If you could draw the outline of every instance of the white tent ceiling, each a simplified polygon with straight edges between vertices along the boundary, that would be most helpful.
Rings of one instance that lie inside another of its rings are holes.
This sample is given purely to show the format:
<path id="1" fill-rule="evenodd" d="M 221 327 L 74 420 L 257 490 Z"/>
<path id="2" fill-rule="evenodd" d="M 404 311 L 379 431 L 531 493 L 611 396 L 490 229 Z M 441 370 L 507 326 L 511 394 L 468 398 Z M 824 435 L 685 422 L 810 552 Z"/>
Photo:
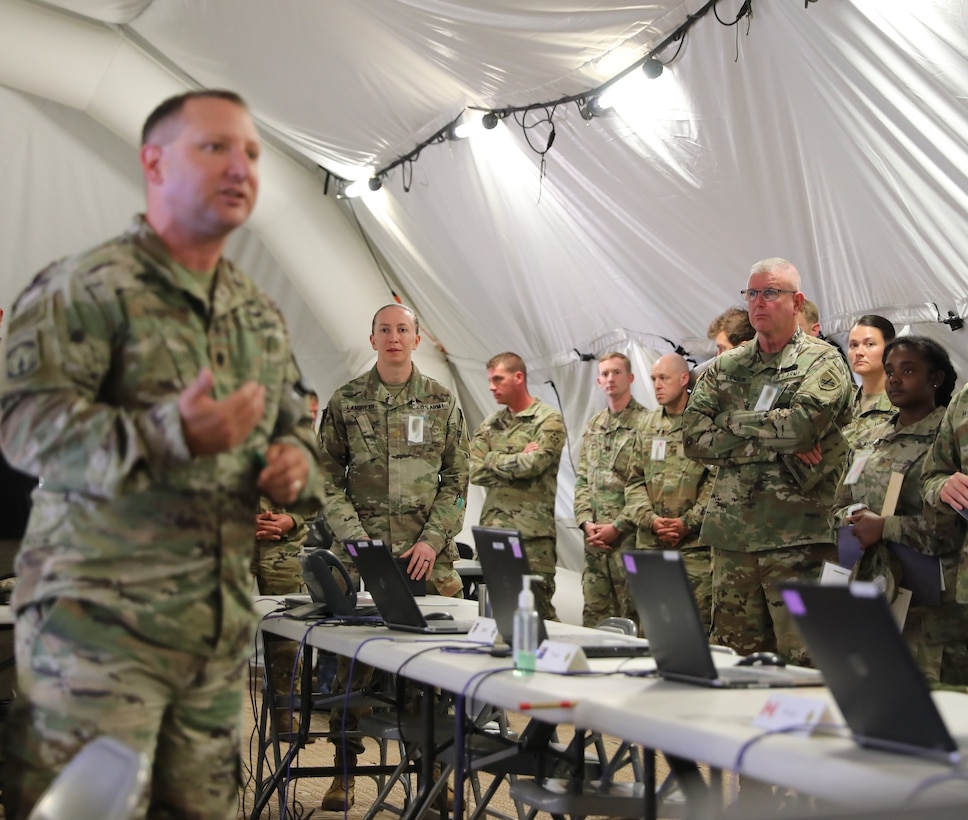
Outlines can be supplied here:
<path id="1" fill-rule="evenodd" d="M 231 254 L 277 298 L 286 311 L 306 378 L 324 395 L 369 364 L 369 316 L 395 292 L 418 309 L 427 332 L 421 366 L 457 384 L 472 422 L 491 409 L 482 363 L 499 350 L 514 349 L 531 364 L 534 392 L 555 403 L 557 387 L 575 451 L 586 417 L 602 403 L 593 386 L 594 368 L 573 353 L 617 347 L 635 354 L 640 398 L 651 401 L 646 369 L 653 357 L 679 343 L 701 359 L 710 352 L 704 331 L 710 319 L 736 300 L 752 261 L 782 255 L 796 262 L 829 332 L 842 332 L 858 314 L 875 311 L 941 339 L 968 373 L 964 331 L 950 333 L 934 310 L 967 315 L 968 13 L 961 0 L 753 0 L 753 17 L 726 28 L 710 13 L 695 22 L 677 56 L 656 81 L 632 71 L 615 109 L 586 123 L 573 103 L 553 109 L 555 136 L 542 180 L 539 154 L 548 139 L 548 124 L 525 130 L 508 117 L 495 129 L 425 147 L 412 165 L 393 170 L 379 193 L 339 202 L 323 168 L 343 177 L 364 177 L 407 154 L 470 106 L 499 110 L 593 90 L 649 52 L 706 3 L 696 0 L 628 4 L 590 0 L 279 0 L 64 0 L 47 3 L 0 0 L 0 307 L 7 308 L 30 276 L 47 262 L 119 231 L 142 202 L 134 142 L 142 119 L 161 98 L 188 85 L 230 87 L 245 95 L 271 144 L 252 230 L 237 238 Z M 720 0 L 715 9 L 724 22 L 735 19 L 741 0 Z M 431 356 L 433 339 L 447 356 Z"/>

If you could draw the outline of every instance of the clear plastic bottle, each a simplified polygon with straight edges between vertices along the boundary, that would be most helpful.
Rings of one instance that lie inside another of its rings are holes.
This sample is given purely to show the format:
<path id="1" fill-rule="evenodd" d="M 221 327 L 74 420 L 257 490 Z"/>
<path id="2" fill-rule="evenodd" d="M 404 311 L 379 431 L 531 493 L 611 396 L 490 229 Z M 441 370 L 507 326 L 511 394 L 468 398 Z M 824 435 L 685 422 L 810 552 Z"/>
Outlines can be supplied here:
<path id="1" fill-rule="evenodd" d="M 523 672 L 534 672 L 536 665 L 536 653 L 538 648 L 539 616 L 535 608 L 534 596 L 530 586 L 533 575 L 524 575 L 522 581 L 522 590 L 519 595 L 518 606 L 514 614 L 512 643 L 514 664 L 516 670 Z"/>

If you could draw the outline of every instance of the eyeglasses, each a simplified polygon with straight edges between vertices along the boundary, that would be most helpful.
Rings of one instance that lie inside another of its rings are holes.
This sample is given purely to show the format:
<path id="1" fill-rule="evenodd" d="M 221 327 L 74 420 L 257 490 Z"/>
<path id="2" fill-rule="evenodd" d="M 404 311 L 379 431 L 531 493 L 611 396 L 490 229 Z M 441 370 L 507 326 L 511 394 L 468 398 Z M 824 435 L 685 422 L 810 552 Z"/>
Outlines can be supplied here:
<path id="1" fill-rule="evenodd" d="M 774 288 L 767 288 L 763 289 L 746 289 L 739 292 L 746 302 L 752 302 L 756 300 L 758 296 L 762 296 L 763 300 L 769 302 L 776 301 L 781 293 L 789 293 L 794 294 L 799 291 L 793 290 L 785 290 Z"/>

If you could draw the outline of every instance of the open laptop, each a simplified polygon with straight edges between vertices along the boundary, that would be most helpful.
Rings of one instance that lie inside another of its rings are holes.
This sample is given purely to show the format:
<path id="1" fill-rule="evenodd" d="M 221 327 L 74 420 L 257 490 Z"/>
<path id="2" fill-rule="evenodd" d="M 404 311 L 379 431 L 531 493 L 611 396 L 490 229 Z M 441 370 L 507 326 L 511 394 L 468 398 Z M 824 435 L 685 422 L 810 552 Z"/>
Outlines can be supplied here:
<path id="1" fill-rule="evenodd" d="M 485 527 L 472 527 L 479 560 L 490 599 L 493 617 L 505 642 L 511 644 L 513 632 L 513 621 L 524 575 L 530 574 L 530 566 L 518 531 Z M 635 637 L 602 631 L 553 635 L 553 641 L 580 645 L 588 658 L 648 656 L 649 642 Z M 544 620 L 539 620 L 539 642 L 548 638 Z"/>
<path id="2" fill-rule="evenodd" d="M 427 618 L 423 614 L 411 589 L 411 584 L 399 562 L 384 543 L 378 540 L 346 540 L 344 545 L 355 563 L 362 579 L 387 627 L 391 629 L 437 635 L 446 634 L 466 634 L 472 628 L 475 619 L 461 620 Z"/>
<path id="3" fill-rule="evenodd" d="M 958 746 L 948 731 L 931 696 L 928 685 L 896 623 L 885 598 L 875 584 L 856 582 L 846 586 L 823 586 L 816 584 L 784 583 L 780 585 L 784 601 L 855 739 L 858 745 L 902 753 L 924 756 L 950 763 L 959 762 Z"/>
<path id="4" fill-rule="evenodd" d="M 638 550 L 622 553 L 630 591 L 651 646 L 658 673 L 664 679 L 711 687 L 726 688 L 766 688 L 823 685 L 823 679 L 818 670 L 780 667 L 750 667 L 744 666 L 717 668 L 690 581 L 679 551 Z"/>

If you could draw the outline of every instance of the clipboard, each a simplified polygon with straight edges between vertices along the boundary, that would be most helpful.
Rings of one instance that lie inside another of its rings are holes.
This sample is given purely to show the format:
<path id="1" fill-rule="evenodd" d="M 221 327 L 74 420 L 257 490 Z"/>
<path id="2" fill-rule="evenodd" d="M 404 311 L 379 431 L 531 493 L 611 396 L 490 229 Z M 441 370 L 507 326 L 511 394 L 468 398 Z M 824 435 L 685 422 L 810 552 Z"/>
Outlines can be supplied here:
<path id="1" fill-rule="evenodd" d="M 842 526 L 837 529 L 837 538 L 838 562 L 842 567 L 853 570 L 863 553 L 863 549 L 851 526 Z"/>
<path id="2" fill-rule="evenodd" d="M 910 606 L 937 606 L 941 604 L 942 596 L 941 582 L 942 572 L 939 557 L 921 553 L 900 542 L 888 541 L 887 546 L 897 558 L 902 568 L 900 586 L 910 590 L 912 594 Z"/>

